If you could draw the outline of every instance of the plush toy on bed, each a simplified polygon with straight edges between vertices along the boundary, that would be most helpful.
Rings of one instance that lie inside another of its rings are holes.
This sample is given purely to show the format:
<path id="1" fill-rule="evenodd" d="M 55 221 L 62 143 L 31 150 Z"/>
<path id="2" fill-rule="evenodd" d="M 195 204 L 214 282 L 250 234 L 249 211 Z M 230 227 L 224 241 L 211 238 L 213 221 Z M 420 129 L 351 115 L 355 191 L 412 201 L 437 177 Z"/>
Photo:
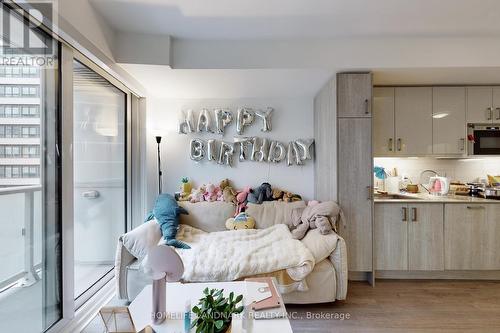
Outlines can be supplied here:
<path id="1" fill-rule="evenodd" d="M 192 189 L 191 193 L 189 196 L 189 201 L 192 203 L 201 202 L 205 201 L 204 195 L 205 191 L 206 190 L 202 187 L 194 189 Z"/>
<path id="2" fill-rule="evenodd" d="M 204 195 L 205 202 L 206 201 L 210 202 L 217 201 L 217 188 L 214 184 L 210 183 L 209 183 L 204 186 L 205 190 Z"/>
<path id="3" fill-rule="evenodd" d="M 230 184 L 229 179 L 225 179 L 220 182 L 219 186 L 222 192 L 223 201 L 225 202 L 232 203 L 236 205 L 237 204 L 236 195 L 237 193 Z"/>
<path id="4" fill-rule="evenodd" d="M 183 177 L 181 180 L 181 184 L 180 188 L 181 190 L 179 198 L 179 201 L 188 201 L 192 190 L 192 186 L 187 177 Z"/>
<path id="5" fill-rule="evenodd" d="M 262 183 L 258 188 L 254 189 L 249 193 L 247 198 L 248 202 L 258 204 L 262 204 L 263 201 L 272 201 L 272 189 L 270 184 L 266 182 L 267 183 Z"/>
<path id="6" fill-rule="evenodd" d="M 283 201 L 288 202 L 292 202 L 301 201 L 302 199 L 302 197 L 300 195 L 291 193 L 292 192 L 285 192 L 283 195 Z"/>
<path id="7" fill-rule="evenodd" d="M 249 229 L 253 229 L 255 226 L 255 222 L 254 218 L 250 216 L 247 213 L 243 212 L 239 213 L 236 217 L 227 219 L 226 222 L 226 228 L 230 230 Z"/>
<path id="8" fill-rule="evenodd" d="M 237 203 L 236 209 L 235 216 L 244 211 L 246 207 L 248 194 L 251 192 L 251 188 L 247 186 L 241 191 L 237 193 L 236 198 L 236 205 Z"/>
<path id="9" fill-rule="evenodd" d="M 173 196 L 169 194 L 160 194 L 157 199 L 152 214 L 150 214 L 149 219 L 155 218 L 160 226 L 163 238 L 166 242 L 166 245 L 184 249 L 190 249 L 190 246 L 183 242 L 176 239 L 176 236 L 179 224 L 179 214 L 189 214 L 184 208 L 179 206 L 177 202 Z"/>
<path id="10" fill-rule="evenodd" d="M 283 191 L 279 189 L 274 188 L 272 191 L 272 196 L 273 200 L 278 201 L 283 201 L 283 199 L 284 191 Z"/>
<path id="11" fill-rule="evenodd" d="M 297 209 L 292 212 L 292 223 L 295 228 L 291 231 L 294 239 L 302 239 L 306 234 L 308 230 L 318 228 L 321 234 L 328 234 L 333 231 L 338 219 L 344 223 L 345 223 L 345 219 L 343 213 L 338 204 L 332 201 L 328 201 L 320 203 L 317 201 L 312 201 L 303 209 Z"/>

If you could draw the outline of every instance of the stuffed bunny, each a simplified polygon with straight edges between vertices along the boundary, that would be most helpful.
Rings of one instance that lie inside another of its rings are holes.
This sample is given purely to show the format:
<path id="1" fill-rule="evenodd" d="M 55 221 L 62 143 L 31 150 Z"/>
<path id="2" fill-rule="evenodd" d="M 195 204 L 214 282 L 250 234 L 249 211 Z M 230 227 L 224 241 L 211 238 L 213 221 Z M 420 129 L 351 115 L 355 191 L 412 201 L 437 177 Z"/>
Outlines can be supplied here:
<path id="1" fill-rule="evenodd" d="M 236 204 L 237 204 L 235 216 L 244 211 L 246 207 L 247 199 L 248 195 L 251 191 L 251 188 L 247 186 L 241 191 L 237 193 L 236 198 Z"/>

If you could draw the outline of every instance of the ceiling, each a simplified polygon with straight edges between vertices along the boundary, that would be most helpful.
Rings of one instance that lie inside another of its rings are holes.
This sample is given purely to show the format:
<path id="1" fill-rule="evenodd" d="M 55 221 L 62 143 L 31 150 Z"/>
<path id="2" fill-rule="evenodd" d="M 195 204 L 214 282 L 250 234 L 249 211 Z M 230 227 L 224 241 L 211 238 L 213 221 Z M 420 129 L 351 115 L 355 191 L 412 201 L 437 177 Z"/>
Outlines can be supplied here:
<path id="1" fill-rule="evenodd" d="M 500 25 L 497 20 L 500 15 L 500 1 L 496 0 L 314 0 L 214 0 L 207 1 L 193 0 L 90 0 L 93 6 L 115 30 L 120 31 L 171 35 L 176 38 L 195 39 L 286 39 L 343 37 L 442 36 L 500 36 Z"/>
<path id="2" fill-rule="evenodd" d="M 330 71 L 313 69 L 245 69 L 233 70 L 210 69 L 202 70 L 198 69 L 192 70 L 177 69 L 173 70 L 166 66 L 131 64 L 119 64 L 145 88 L 148 94 L 158 98 L 189 99 L 196 99 L 227 98 L 231 99 L 244 98 L 274 97 L 287 98 L 313 98 L 329 78 L 333 75 Z"/>

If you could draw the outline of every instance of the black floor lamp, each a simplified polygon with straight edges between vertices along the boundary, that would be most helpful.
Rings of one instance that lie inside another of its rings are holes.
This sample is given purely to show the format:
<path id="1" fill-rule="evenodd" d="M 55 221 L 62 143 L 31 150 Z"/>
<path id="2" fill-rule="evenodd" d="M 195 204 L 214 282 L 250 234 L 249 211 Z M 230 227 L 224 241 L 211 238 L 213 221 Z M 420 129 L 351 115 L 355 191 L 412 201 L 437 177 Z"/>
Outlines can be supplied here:
<path id="1" fill-rule="evenodd" d="M 158 194 L 161 194 L 162 192 L 162 179 L 161 162 L 160 145 L 162 137 L 160 136 L 156 136 L 157 148 L 157 152 L 158 170 Z"/>

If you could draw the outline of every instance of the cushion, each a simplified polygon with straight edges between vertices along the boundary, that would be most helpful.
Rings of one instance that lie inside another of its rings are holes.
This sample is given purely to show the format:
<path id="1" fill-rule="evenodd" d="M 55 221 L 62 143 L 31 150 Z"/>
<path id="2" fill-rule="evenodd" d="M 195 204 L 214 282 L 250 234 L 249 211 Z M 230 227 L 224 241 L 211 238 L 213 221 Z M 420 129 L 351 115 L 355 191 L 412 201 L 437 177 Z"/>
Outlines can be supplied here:
<path id="1" fill-rule="evenodd" d="M 286 224 L 291 226 L 292 216 L 294 209 L 302 209 L 306 207 L 305 201 L 298 201 L 289 203 L 281 201 L 267 201 L 259 205 L 250 203 L 247 206 L 246 212 L 255 219 L 256 227 L 258 229 L 263 229 L 278 224 Z"/>
<path id="2" fill-rule="evenodd" d="M 338 235 L 334 232 L 324 235 L 321 234 L 319 229 L 310 229 L 301 241 L 312 253 L 316 263 L 320 262 L 329 257 L 331 253 L 335 250 L 338 240 Z"/>
<path id="3" fill-rule="evenodd" d="M 121 236 L 122 242 L 124 247 L 135 257 L 141 260 L 147 255 L 149 249 L 157 245 L 160 240 L 161 240 L 162 236 L 160 227 L 155 218 L 154 219 L 142 224 L 136 228 L 125 234 Z"/>
<path id="4" fill-rule="evenodd" d="M 207 232 L 223 231 L 226 230 L 225 223 L 227 219 L 234 216 L 235 211 L 235 207 L 232 203 L 228 203 L 220 201 L 210 202 L 201 202 L 193 203 L 186 201 L 182 201 L 178 204 L 188 211 L 189 215 L 180 215 L 180 223 L 188 225 Z"/>

